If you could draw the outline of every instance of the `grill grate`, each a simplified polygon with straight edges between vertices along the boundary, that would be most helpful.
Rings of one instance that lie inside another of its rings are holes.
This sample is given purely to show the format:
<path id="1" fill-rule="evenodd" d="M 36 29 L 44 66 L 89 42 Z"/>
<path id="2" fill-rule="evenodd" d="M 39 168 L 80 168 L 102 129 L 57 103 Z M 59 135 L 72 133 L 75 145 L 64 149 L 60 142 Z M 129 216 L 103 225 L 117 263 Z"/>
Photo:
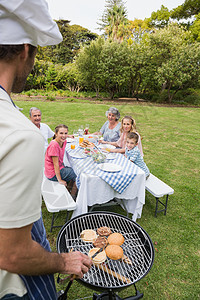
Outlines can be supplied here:
<path id="1" fill-rule="evenodd" d="M 124 253 L 130 259 L 132 263 L 131 265 L 122 261 L 115 261 L 108 258 L 106 260 L 102 265 L 112 271 L 112 273 L 101 269 L 101 267 L 93 265 L 89 271 L 84 276 L 81 280 L 83 283 L 91 287 L 103 289 L 117 289 L 125 287 L 137 282 L 148 273 L 152 266 L 154 258 L 154 248 L 151 239 L 141 226 L 126 217 L 114 213 L 98 212 L 85 214 L 71 220 L 62 227 L 57 239 L 57 249 L 59 253 L 64 252 L 68 252 L 72 249 L 80 251 L 88 255 L 89 250 L 93 247 L 92 243 L 85 242 L 84 243 L 80 237 L 80 233 L 84 230 L 89 229 L 97 230 L 98 227 L 107 226 L 111 228 L 112 232 L 119 232 L 124 236 L 125 240 L 124 244 L 122 246 Z M 124 277 L 117 278 L 113 273 L 114 271 Z"/>

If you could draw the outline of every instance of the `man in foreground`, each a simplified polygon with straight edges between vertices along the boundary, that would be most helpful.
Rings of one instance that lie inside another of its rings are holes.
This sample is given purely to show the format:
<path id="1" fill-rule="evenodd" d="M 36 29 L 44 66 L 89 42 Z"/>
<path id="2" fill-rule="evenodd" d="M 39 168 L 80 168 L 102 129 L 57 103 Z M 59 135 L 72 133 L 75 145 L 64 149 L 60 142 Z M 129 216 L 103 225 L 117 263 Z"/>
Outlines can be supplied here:
<path id="1" fill-rule="evenodd" d="M 45 140 L 45 152 L 48 146 L 48 139 L 53 137 L 54 135 L 54 133 L 48 125 L 44 123 L 41 123 L 41 114 L 42 116 L 41 110 L 35 107 L 32 107 L 29 111 L 30 120 L 31 120 L 33 124 L 34 124 L 38 127 L 42 134 Z"/>
<path id="2" fill-rule="evenodd" d="M 74 274 L 81 278 L 91 266 L 91 260 L 85 255 L 79 252 L 64 253 L 60 254 L 51 252 L 41 217 L 41 186 L 43 170 L 44 150 L 44 140 L 39 129 L 18 110 L 10 97 L 11 92 L 19 93 L 23 90 L 28 75 L 33 68 L 37 45 L 45 46 L 59 43 L 62 39 L 56 24 L 49 15 L 46 2 L 42 0 L 31 0 L 17 1 L 13 0 L 5 1 L 0 1 L 0 28 L 4 28 L 0 36 L 0 299 L 21 299 L 26 300 L 31 299 L 44 300 L 57 299 L 53 274 L 58 272 L 65 274 Z"/>

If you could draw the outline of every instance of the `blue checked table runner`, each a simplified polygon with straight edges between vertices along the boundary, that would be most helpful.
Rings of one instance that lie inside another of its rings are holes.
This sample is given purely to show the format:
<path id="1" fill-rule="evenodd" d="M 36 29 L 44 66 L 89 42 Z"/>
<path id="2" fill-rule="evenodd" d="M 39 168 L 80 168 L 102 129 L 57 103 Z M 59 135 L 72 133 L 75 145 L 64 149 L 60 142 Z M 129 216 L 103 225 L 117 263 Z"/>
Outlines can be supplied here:
<path id="1" fill-rule="evenodd" d="M 131 162 L 121 154 L 117 153 L 113 153 L 115 156 L 115 158 L 111 160 L 110 159 L 105 161 L 111 163 L 119 165 L 122 167 L 122 170 L 118 172 L 108 172 L 104 171 L 99 168 L 97 163 L 95 163 L 91 157 L 79 158 L 75 158 L 69 155 L 73 153 L 83 154 L 83 149 L 76 145 L 76 149 L 72 150 L 68 142 L 66 149 L 67 152 L 70 157 L 69 160 L 72 164 L 74 170 L 77 175 L 77 186 L 79 189 L 80 183 L 80 174 L 83 172 L 87 174 L 94 175 L 98 176 L 111 186 L 116 191 L 121 194 L 125 190 L 135 177 L 137 174 L 138 168 L 135 164 Z"/>

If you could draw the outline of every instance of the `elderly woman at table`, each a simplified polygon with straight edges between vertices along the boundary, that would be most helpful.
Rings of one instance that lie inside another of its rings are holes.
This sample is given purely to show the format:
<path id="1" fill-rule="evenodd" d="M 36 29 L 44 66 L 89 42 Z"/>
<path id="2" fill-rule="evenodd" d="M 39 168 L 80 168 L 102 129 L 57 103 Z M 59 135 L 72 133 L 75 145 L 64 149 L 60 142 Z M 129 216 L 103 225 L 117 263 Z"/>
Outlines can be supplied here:
<path id="1" fill-rule="evenodd" d="M 104 135 L 103 136 L 104 141 L 114 142 L 118 140 L 120 136 L 120 121 L 119 123 L 120 114 L 117 108 L 113 107 L 110 107 L 106 112 L 106 116 L 108 119 L 101 128 L 99 132 L 95 132 L 94 134 Z"/>
<path id="2" fill-rule="evenodd" d="M 63 160 L 67 141 L 68 132 L 68 128 L 66 125 L 60 124 L 55 129 L 55 134 L 46 151 L 45 158 L 45 172 L 44 170 L 45 175 L 48 179 L 53 181 L 57 181 L 61 184 L 65 185 L 68 189 L 71 189 L 71 194 L 74 199 L 76 198 L 77 190 L 76 184 L 75 179 L 76 181 L 76 175 L 71 167 L 64 166 L 63 164 Z"/>

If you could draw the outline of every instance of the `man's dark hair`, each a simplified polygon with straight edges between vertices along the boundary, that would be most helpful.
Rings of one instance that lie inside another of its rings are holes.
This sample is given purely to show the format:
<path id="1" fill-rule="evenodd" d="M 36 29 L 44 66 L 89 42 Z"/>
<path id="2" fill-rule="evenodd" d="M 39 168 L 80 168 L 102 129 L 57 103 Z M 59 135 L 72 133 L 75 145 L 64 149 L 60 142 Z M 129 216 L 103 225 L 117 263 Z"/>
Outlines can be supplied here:
<path id="1" fill-rule="evenodd" d="M 22 52 L 24 48 L 24 44 L 19 44 L 21 45 L 0 45 L 0 60 L 4 60 L 9 61 L 15 58 L 15 56 L 16 56 Z M 29 56 L 31 57 L 33 54 L 36 48 L 35 46 L 29 44 Z"/>

